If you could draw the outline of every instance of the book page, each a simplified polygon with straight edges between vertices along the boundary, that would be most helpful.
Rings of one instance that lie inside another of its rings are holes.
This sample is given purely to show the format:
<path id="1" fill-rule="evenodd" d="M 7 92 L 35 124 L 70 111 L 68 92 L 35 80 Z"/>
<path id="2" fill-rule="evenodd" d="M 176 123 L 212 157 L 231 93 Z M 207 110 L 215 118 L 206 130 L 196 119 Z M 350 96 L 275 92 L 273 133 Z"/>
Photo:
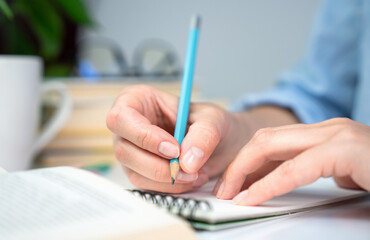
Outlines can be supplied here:
<path id="1" fill-rule="evenodd" d="M 106 180 L 84 171 L 66 167 L 36 170 L 0 175 L 0 235 L 2 239 L 106 239 L 110 237 L 127 236 L 136 232 L 150 230 L 180 222 L 181 221 L 141 201 L 119 187 Z"/>

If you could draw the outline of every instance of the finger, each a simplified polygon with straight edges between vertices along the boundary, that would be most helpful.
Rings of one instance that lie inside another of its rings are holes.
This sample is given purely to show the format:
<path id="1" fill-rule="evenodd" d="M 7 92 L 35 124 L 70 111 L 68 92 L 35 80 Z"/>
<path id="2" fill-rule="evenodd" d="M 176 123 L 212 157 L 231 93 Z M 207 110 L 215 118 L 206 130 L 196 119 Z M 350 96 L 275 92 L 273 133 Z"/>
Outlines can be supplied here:
<path id="1" fill-rule="evenodd" d="M 317 127 L 317 125 L 309 127 L 306 125 L 290 128 L 281 128 L 277 130 L 274 128 L 268 128 L 259 130 L 250 141 L 239 153 L 235 159 L 226 170 L 222 177 L 224 184 L 222 185 L 222 189 L 215 190 L 217 193 L 217 197 L 223 199 L 231 199 L 239 192 L 247 176 L 255 171 L 270 161 L 281 161 L 293 158 L 305 150 L 321 143 L 334 135 L 337 130 L 335 127 Z"/>
<path id="2" fill-rule="evenodd" d="M 354 135 L 358 138 L 358 132 L 350 129 L 347 124 L 344 137 L 341 130 L 337 134 L 326 142 L 305 151 L 291 160 L 285 162 L 264 178 L 252 185 L 248 190 L 241 193 L 234 198 L 235 203 L 243 205 L 258 205 L 272 198 L 286 193 L 301 186 L 309 184 L 315 181 L 320 177 L 326 177 L 333 176 L 340 186 L 348 188 L 364 188 L 368 179 L 368 172 L 369 166 L 367 161 L 361 161 L 361 158 L 368 148 L 368 144 L 363 145 L 359 142 L 365 138 L 360 137 L 360 141 L 349 141 L 346 135 L 349 133 L 350 139 Z M 338 119 L 340 125 L 342 123 L 346 124 L 351 120 L 345 119 Z M 361 134 L 363 129 L 364 125 L 354 123 L 359 127 Z"/>
<path id="3" fill-rule="evenodd" d="M 350 176 L 347 176 L 343 177 L 334 177 L 335 181 L 339 187 L 350 189 L 361 189 L 361 187 L 355 182 L 354 181 Z"/>
<path id="4" fill-rule="evenodd" d="M 280 161 L 276 161 L 274 162 L 270 162 L 266 164 L 262 167 L 256 171 L 248 175 L 248 176 L 242 186 L 241 190 L 243 190 L 248 189 L 251 185 L 264 177 L 272 171 L 278 166 L 282 163 Z M 220 178 L 220 182 L 214 186 L 213 193 L 215 195 L 216 195 L 222 180 L 222 178 Z"/>
<path id="5" fill-rule="evenodd" d="M 160 182 L 156 182 L 144 177 L 136 172 L 131 170 L 127 168 L 124 168 L 126 174 L 131 183 L 137 187 L 148 190 L 169 193 L 175 193 L 173 194 L 181 193 L 198 189 L 200 187 L 208 182 L 208 176 L 204 172 L 200 172 L 200 174 L 197 180 L 191 183 L 181 183 L 176 181 L 175 184 Z"/>
<path id="6" fill-rule="evenodd" d="M 238 194 L 233 200 L 237 205 L 258 205 L 276 196 L 279 196 L 289 192 L 299 187 L 312 183 L 321 177 L 328 177 L 333 175 L 333 170 L 335 167 L 336 158 L 338 149 L 333 148 L 330 142 L 310 149 L 295 157 L 294 159 L 286 161 L 265 177 L 250 186 L 249 189 Z"/>
<path id="7" fill-rule="evenodd" d="M 164 182 L 171 183 L 169 160 L 159 157 L 159 156 L 144 150 L 138 147 L 125 139 L 119 138 L 115 144 L 115 153 L 116 157 L 121 163 L 124 166 L 131 169 L 136 172 L 139 173 L 147 178 L 157 182 Z M 191 182 L 195 181 L 198 177 L 198 173 L 190 174 L 180 171 L 176 179 L 180 182 Z"/>
<path id="8" fill-rule="evenodd" d="M 264 165 L 264 166 L 260 168 L 256 171 L 252 173 L 247 176 L 245 181 L 242 186 L 241 190 L 243 190 L 247 189 L 254 183 L 261 179 L 267 175 L 279 166 L 282 162 L 280 161 L 272 161 L 274 162 L 269 162 Z"/>
<path id="9" fill-rule="evenodd" d="M 149 119 L 136 109 L 128 107 L 125 101 L 129 102 L 130 100 L 126 100 L 127 96 L 123 96 L 110 111 L 107 116 L 107 125 L 110 130 L 116 134 L 128 140 L 139 147 L 158 155 L 169 159 L 178 157 L 180 150 L 178 143 L 173 136 L 163 129 L 151 123 Z"/>
<path id="10" fill-rule="evenodd" d="M 224 120 L 222 111 L 216 108 L 197 106 L 192 104 L 192 111 L 196 113 L 190 115 L 193 119 L 189 119 L 191 124 L 187 133 L 182 143 L 181 148 L 180 163 L 183 170 L 188 173 L 194 173 L 198 171 L 204 164 L 209 158 L 213 152 L 223 136 L 223 130 L 222 126 Z"/>
<path id="11" fill-rule="evenodd" d="M 277 126 L 279 127 L 274 127 L 274 129 L 279 130 L 289 129 L 296 128 L 308 128 L 310 129 L 315 128 L 330 127 L 334 126 L 338 127 L 338 125 L 341 126 L 339 125 L 345 126 L 349 124 L 361 125 L 361 124 L 350 119 L 346 118 L 333 118 L 324 121 L 311 124 L 306 124 L 300 123 L 287 125 Z"/>

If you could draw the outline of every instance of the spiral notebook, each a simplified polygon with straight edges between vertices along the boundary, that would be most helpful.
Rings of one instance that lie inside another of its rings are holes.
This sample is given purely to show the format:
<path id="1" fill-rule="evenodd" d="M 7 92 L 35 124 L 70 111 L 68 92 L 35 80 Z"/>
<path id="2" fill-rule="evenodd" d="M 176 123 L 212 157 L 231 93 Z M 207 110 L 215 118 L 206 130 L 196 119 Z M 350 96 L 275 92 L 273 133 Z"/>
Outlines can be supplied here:
<path id="1" fill-rule="evenodd" d="M 299 188 L 289 193 L 271 200 L 259 206 L 237 206 L 230 200 L 221 200 L 216 198 L 211 192 L 216 181 L 211 181 L 200 189 L 191 193 L 172 195 L 135 189 L 131 191 L 137 196 L 143 198 L 148 202 L 155 204 L 163 208 L 188 220 L 194 228 L 204 230 L 216 230 L 255 223 L 289 215 L 290 214 L 328 207 L 337 204 L 343 203 L 349 200 L 369 194 L 362 191 L 350 190 L 339 188 L 331 178 L 326 179 L 322 178 L 313 184 Z"/>

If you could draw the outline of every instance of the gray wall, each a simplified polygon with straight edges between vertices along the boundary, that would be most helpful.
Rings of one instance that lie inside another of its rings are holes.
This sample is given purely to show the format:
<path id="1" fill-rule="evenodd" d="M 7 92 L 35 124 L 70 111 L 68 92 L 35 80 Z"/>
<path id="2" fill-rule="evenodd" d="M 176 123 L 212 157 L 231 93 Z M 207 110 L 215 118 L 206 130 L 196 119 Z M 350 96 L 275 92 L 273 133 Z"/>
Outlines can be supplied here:
<path id="1" fill-rule="evenodd" d="M 189 0 L 185 1 L 173 0 L 114 0 L 104 1 L 89 1 L 94 17 L 101 26 L 94 31 L 88 31 L 86 36 L 91 37 L 96 35 L 108 37 L 117 41 L 129 57 L 138 42 L 148 38 L 160 38 L 168 40 L 175 46 L 182 62 L 184 58 L 190 17 L 194 13 L 199 13 L 203 20 L 201 32 L 196 72 L 196 83 L 204 95 L 210 97 L 225 97 L 232 100 L 243 93 L 259 91 L 272 86 L 278 75 L 284 70 L 298 61 L 304 52 L 310 31 L 313 18 L 318 6 L 318 0 L 222 0 Z"/>

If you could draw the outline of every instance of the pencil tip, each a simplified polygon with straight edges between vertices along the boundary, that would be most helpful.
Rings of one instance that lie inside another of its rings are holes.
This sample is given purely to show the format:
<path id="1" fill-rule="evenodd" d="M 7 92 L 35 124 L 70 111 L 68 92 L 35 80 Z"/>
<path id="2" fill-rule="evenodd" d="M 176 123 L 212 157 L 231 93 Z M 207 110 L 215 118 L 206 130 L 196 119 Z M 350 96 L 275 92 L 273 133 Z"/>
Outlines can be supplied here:
<path id="1" fill-rule="evenodd" d="M 174 184 L 175 180 L 174 178 L 170 178 L 172 179 L 172 184 Z"/>

